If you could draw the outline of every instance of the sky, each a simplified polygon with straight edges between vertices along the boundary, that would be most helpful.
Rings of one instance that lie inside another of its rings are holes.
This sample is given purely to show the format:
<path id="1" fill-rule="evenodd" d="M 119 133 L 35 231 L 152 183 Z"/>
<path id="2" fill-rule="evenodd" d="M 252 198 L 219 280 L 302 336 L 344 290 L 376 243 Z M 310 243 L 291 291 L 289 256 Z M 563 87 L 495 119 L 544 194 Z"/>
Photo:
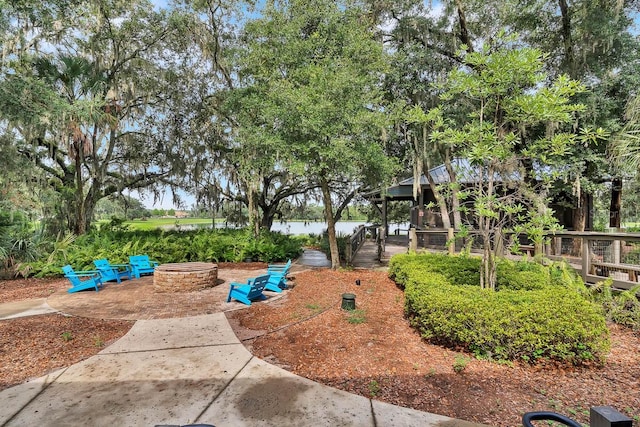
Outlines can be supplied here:
<path id="1" fill-rule="evenodd" d="M 150 193 L 145 193 L 141 194 L 137 191 L 132 191 L 126 195 L 128 195 L 133 198 L 140 200 L 147 209 L 162 209 L 169 210 L 167 209 L 184 210 L 191 210 L 195 203 L 195 197 L 182 191 L 178 191 L 182 200 L 183 204 L 181 207 L 174 204 L 171 192 L 167 190 L 162 194 L 159 200 L 154 203 L 154 196 Z"/>

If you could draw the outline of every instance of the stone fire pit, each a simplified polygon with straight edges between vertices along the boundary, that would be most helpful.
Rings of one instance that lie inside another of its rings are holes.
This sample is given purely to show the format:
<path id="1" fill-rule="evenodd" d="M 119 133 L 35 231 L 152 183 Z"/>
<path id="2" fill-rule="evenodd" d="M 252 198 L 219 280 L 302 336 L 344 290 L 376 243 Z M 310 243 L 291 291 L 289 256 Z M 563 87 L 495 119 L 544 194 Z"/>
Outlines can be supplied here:
<path id="1" fill-rule="evenodd" d="M 194 291 L 216 286 L 217 282 L 217 264 L 213 263 L 193 262 L 187 263 L 172 263 L 162 264 L 155 269 L 154 274 L 154 291 L 160 293 L 170 293 Z"/>

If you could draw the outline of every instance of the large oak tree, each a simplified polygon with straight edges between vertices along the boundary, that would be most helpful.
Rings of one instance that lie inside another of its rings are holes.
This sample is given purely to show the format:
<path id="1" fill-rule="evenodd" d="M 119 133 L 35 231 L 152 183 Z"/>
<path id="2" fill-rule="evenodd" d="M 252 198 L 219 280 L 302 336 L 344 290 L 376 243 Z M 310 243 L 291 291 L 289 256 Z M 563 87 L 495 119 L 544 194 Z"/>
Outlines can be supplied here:
<path id="1" fill-rule="evenodd" d="M 239 55 L 241 63 L 239 74 L 242 84 L 239 103 L 244 106 L 243 127 L 238 135 L 242 144 L 246 160 L 244 167 L 248 175 L 267 166 L 303 177 L 308 184 L 318 188 L 324 205 L 333 268 L 340 266 L 335 226 L 343 207 L 363 184 L 384 181 L 392 168 L 382 149 L 383 108 L 380 87 L 385 66 L 385 56 L 380 43 L 375 40 L 373 29 L 364 12 L 353 4 L 324 1 L 313 3 L 293 0 L 268 5 L 263 12 L 263 17 L 247 24 L 244 35 L 245 47 Z"/>
<path id="2" fill-rule="evenodd" d="M 185 29 L 188 18 L 177 11 L 155 10 L 148 1 L 99 0 L 80 4 L 61 1 L 39 5 L 35 2 L 6 8 L 11 19 L 5 23 L 2 44 L 8 54 L 3 57 L 0 85 L 0 105 L 3 140 L 43 172 L 47 185 L 57 193 L 56 208 L 60 226 L 81 235 L 89 229 L 96 203 L 102 198 L 128 190 L 171 184 L 181 165 L 180 138 L 172 138 L 169 129 L 176 124 L 168 122 L 170 99 L 175 96 L 180 69 L 189 41 Z"/>

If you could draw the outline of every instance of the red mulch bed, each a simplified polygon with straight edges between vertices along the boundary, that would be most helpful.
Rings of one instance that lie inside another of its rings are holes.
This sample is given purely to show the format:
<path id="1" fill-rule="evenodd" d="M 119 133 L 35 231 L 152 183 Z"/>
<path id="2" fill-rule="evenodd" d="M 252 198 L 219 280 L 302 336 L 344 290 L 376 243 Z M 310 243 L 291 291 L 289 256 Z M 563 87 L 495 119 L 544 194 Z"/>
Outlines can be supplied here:
<path id="1" fill-rule="evenodd" d="M 304 377 L 341 389 L 394 404 L 466 420 L 497 426 L 520 426 L 523 412 L 538 410 L 557 411 L 587 424 L 590 406 L 611 405 L 634 419 L 636 427 L 640 418 L 640 336 L 627 329 L 611 324 L 612 349 L 605 367 L 562 368 L 551 364 L 533 366 L 517 363 L 511 366 L 473 359 L 470 355 L 428 344 L 409 325 L 403 315 L 403 292 L 382 272 L 363 271 L 337 272 L 322 270 L 295 274 L 295 286 L 284 299 L 276 304 L 253 304 L 249 309 L 228 313 L 240 336 L 252 336 L 249 330 L 268 331 L 258 338 L 245 341 L 255 355 Z M 341 295 L 344 291 L 356 294 L 357 312 L 351 313 L 341 309 Z M 454 363 L 462 358 L 468 362 L 460 373 L 455 372 Z M 361 286 L 355 286 L 355 279 L 361 279 Z"/>

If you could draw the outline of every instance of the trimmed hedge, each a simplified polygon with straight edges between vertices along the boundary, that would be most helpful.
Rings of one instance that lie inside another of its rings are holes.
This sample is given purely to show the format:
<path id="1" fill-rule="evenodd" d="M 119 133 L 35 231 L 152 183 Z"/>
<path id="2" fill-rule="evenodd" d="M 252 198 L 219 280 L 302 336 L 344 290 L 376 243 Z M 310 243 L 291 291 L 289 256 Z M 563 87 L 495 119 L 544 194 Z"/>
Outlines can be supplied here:
<path id="1" fill-rule="evenodd" d="M 477 286 L 470 286 L 470 279 L 478 275 L 477 271 L 471 272 L 472 267 L 480 268 L 480 260 L 476 258 L 428 254 L 394 256 L 390 264 L 390 276 L 405 289 L 405 310 L 412 324 L 424 338 L 438 344 L 453 347 L 463 347 L 477 356 L 500 360 L 521 360 L 532 362 L 544 358 L 577 365 L 588 361 L 603 362 L 609 350 L 609 339 L 604 317 L 596 306 L 558 279 L 564 276 L 552 272 L 549 268 L 533 264 L 501 260 L 498 266 L 499 284 L 497 291 L 485 290 Z"/>

